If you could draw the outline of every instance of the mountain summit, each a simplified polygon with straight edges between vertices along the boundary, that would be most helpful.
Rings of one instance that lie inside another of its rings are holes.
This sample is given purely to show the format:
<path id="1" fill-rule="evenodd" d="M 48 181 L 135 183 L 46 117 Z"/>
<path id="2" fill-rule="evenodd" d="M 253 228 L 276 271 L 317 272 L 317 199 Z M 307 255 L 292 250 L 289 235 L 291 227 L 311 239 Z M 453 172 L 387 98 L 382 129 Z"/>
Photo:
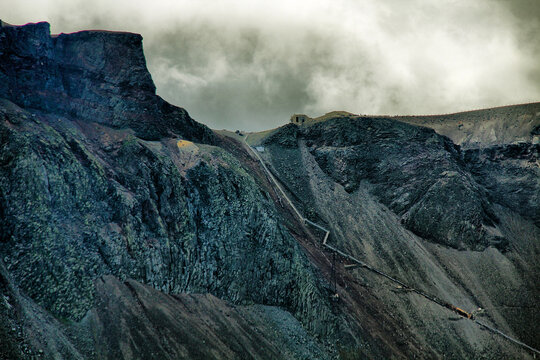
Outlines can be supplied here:
<path id="1" fill-rule="evenodd" d="M 212 133 L 204 126 L 192 120 L 184 109 L 173 106 L 157 96 L 155 86 L 147 69 L 143 52 L 141 35 L 123 32 L 97 31 L 84 31 L 68 34 L 50 35 L 50 25 L 44 22 L 22 26 L 12 26 L 2 23 L 0 30 L 0 96 L 24 108 L 29 108 L 52 114 L 94 122 L 118 128 L 130 127 L 143 139 L 158 139 L 164 136 L 176 135 L 207 143 L 212 140 Z"/>

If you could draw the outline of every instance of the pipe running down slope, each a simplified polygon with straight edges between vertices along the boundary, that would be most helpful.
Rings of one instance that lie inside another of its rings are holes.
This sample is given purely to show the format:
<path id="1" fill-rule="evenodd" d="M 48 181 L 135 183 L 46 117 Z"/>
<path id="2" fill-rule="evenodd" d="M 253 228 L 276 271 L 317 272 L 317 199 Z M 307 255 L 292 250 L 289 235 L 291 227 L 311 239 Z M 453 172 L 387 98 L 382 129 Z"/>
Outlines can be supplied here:
<path id="1" fill-rule="evenodd" d="M 381 271 L 358 259 L 342 251 L 327 243 L 330 233 L 330 231 L 322 226 L 304 217 L 295 206 L 272 173 L 267 167 L 260 155 L 246 142 L 249 134 L 244 138 L 244 142 L 250 153 L 259 161 L 265 172 L 277 189 L 283 198 L 289 205 L 295 214 L 304 224 L 308 224 L 324 232 L 325 234 L 322 243 L 323 246 L 333 252 L 359 265 L 359 266 L 386 278 L 391 281 L 399 285 L 403 288 L 419 295 L 426 299 L 454 312 L 459 315 L 474 322 L 480 326 L 495 334 L 499 335 L 512 342 L 536 354 L 540 354 L 540 351 L 482 322 L 475 318 L 474 314 L 468 312 L 454 305 L 406 284 L 399 280 Z"/>

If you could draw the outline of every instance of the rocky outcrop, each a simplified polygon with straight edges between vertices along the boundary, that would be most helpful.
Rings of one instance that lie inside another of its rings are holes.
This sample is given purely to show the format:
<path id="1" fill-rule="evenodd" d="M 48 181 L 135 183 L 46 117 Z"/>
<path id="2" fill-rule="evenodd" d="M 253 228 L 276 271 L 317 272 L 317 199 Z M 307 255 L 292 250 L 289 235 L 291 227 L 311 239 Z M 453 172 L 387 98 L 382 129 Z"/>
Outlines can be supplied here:
<path id="1" fill-rule="evenodd" d="M 540 230 L 536 221 L 538 205 L 538 151 L 535 142 L 505 144 L 465 150 L 431 129 L 403 123 L 390 118 L 362 116 L 340 116 L 301 126 L 295 132 L 286 126 L 269 133 L 255 135 L 253 145 L 264 143 L 265 151 L 260 154 L 297 207 L 308 217 L 330 230 L 329 244 L 404 282 L 471 312 L 479 319 L 537 348 L 538 341 L 532 336 L 539 314 L 533 299 L 538 298 L 538 261 Z M 417 348 L 421 348 L 421 357 L 432 358 L 425 351 L 430 349 L 449 358 L 513 358 L 530 356 L 521 349 L 497 338 L 486 338 L 485 333 L 464 321 L 456 321 L 417 298 L 391 286 L 387 281 L 362 269 L 352 270 L 348 260 L 337 278 L 338 293 L 350 304 L 351 313 L 358 312 L 359 323 L 366 325 L 371 314 L 381 314 L 383 325 L 397 319 L 399 331 L 391 337 L 398 343 L 384 342 L 395 354 L 407 344 L 406 357 L 413 358 Z M 374 293 L 377 305 L 372 306 L 366 301 Z M 372 322 L 369 329 L 374 330 L 378 327 Z M 451 242 L 455 238 L 462 239 L 461 243 Z M 358 347 L 351 353 L 362 354 Z M 416 346 L 414 340 L 424 344 Z"/>
<path id="2" fill-rule="evenodd" d="M 287 124 L 281 128 L 276 132 L 265 138 L 263 143 L 266 145 L 278 145 L 285 148 L 297 148 L 298 126 L 293 124 Z"/>
<path id="3" fill-rule="evenodd" d="M 467 320 L 455 321 L 444 311 L 400 287 L 395 288 L 376 273 L 356 272 L 320 248 L 318 233 L 292 215 L 259 166 L 232 136 L 225 140 L 191 119 L 186 112 L 159 99 L 145 65 L 140 35 L 92 31 L 51 36 L 46 22 L 16 28 L 0 22 L 0 341 L 0 357 L 89 358 L 320 358 L 340 354 L 343 358 L 382 357 L 516 358 L 528 355 L 520 349 L 508 348 Z M 303 214 L 332 229 L 328 241 L 393 276 L 470 311 L 482 307 L 488 311 L 484 320 L 535 345 L 537 283 L 538 225 L 538 146 L 532 141 L 464 150 L 430 129 L 383 118 L 360 117 L 336 112 L 300 128 L 290 124 L 264 138 L 265 151 L 261 153 Z"/>
<path id="4" fill-rule="evenodd" d="M 208 128 L 193 121 L 184 110 L 168 104 L 158 97 L 145 65 L 140 35 L 92 31 L 50 37 L 48 23 L 38 23 L 20 27 L 1 25 L 0 35 L 0 256 L 14 285 L 34 303 L 62 322 L 81 322 L 96 303 L 95 279 L 109 274 L 121 279 L 131 278 L 169 294 L 189 292 L 209 293 L 236 304 L 262 304 L 279 306 L 291 312 L 311 334 L 322 337 L 335 334 L 336 322 L 324 284 L 296 241 L 281 224 L 274 204 L 240 163 L 229 152 L 211 145 L 216 137 Z M 75 353 L 82 347 L 75 343 Z"/>
<path id="5" fill-rule="evenodd" d="M 203 142 L 211 142 L 214 137 L 208 128 L 192 120 L 184 109 L 170 105 L 155 94 L 155 86 L 147 69 L 142 47 L 142 37 L 138 34 L 101 31 L 88 31 L 50 36 L 50 24 L 44 22 L 22 26 L 9 26 L 4 23 L 0 28 L 0 97 L 5 98 L 24 108 L 32 108 L 48 114 L 56 114 L 74 119 L 96 122 L 118 128 L 132 128 L 140 138 L 157 139 L 164 136 L 180 136 Z"/>
<path id="6" fill-rule="evenodd" d="M 258 189 L 257 185 L 235 159 L 219 148 L 193 144 L 191 148 L 178 148 L 174 139 L 148 143 L 126 132 L 108 129 L 96 124 L 90 127 L 84 122 L 76 129 L 70 119 L 48 124 L 45 119 L 12 105 L 0 127 L 0 176 L 2 208 L 2 236 L 0 250 L 8 269 L 24 292 L 58 317 L 80 320 L 91 307 L 93 300 L 93 279 L 104 274 L 135 278 L 170 294 L 188 291 L 208 292 L 237 303 L 260 303 L 284 306 L 305 322 L 308 329 L 321 334 L 332 332 L 331 315 L 317 278 L 298 245 L 279 223 L 273 205 Z"/>
<path id="7" fill-rule="evenodd" d="M 506 243 L 496 230 L 497 219 L 490 207 L 485 189 L 478 184 L 463 164 L 459 147 L 453 144 L 451 140 L 436 133 L 430 129 L 410 125 L 383 118 L 358 117 L 354 118 L 337 118 L 308 127 L 301 133 L 311 152 L 322 169 L 350 192 L 355 191 L 363 180 L 375 185 L 374 193 L 386 205 L 399 215 L 406 227 L 422 237 L 442 244 L 457 248 L 483 249 L 487 246 L 494 245 L 503 249 Z"/>
<path id="8" fill-rule="evenodd" d="M 500 232 L 492 204 L 497 203 L 507 207 L 527 218 L 532 218 L 538 225 L 539 213 L 539 189 L 538 144 L 524 142 L 472 149 L 463 151 L 448 138 L 440 135 L 431 129 L 407 124 L 388 118 L 339 116 L 304 127 L 288 124 L 261 141 L 270 149 L 277 147 L 272 153 L 273 165 L 280 177 L 289 185 L 305 204 L 311 201 L 308 189 L 300 173 L 303 165 L 295 157 L 298 141 L 303 140 L 323 171 L 350 192 L 356 191 L 363 181 L 375 185 L 373 192 L 382 202 L 400 216 L 402 223 L 409 229 L 423 238 L 455 248 L 481 250 L 491 245 L 503 250 L 508 248 L 508 241 Z M 308 205 L 304 211 L 312 211 Z"/>
<path id="9" fill-rule="evenodd" d="M 518 143 L 475 149 L 471 149 L 464 152 L 464 159 L 468 167 L 478 183 L 483 185 L 487 190 L 491 201 L 500 204 L 525 217 L 531 218 L 540 228 L 540 144 L 524 143 Z"/>

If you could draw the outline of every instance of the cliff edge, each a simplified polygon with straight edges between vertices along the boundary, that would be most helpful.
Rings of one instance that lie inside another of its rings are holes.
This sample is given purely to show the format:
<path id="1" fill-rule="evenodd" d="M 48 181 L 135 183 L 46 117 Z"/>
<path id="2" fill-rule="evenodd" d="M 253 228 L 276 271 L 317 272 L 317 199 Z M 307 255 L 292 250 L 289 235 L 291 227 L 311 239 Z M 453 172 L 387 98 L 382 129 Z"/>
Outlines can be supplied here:
<path id="1" fill-rule="evenodd" d="M 143 51 L 141 35 L 126 32 L 86 31 L 51 36 L 49 23 L 43 22 L 18 26 L 13 26 L 2 22 L 0 26 L 0 97 L 5 98 L 22 107 L 82 120 L 90 121 L 118 128 L 133 128 L 138 136 L 147 140 L 155 140 L 167 136 L 178 136 L 205 143 L 212 142 L 213 134 L 207 127 L 194 121 L 184 109 L 171 105 L 156 95 L 156 88 L 147 69 Z"/>

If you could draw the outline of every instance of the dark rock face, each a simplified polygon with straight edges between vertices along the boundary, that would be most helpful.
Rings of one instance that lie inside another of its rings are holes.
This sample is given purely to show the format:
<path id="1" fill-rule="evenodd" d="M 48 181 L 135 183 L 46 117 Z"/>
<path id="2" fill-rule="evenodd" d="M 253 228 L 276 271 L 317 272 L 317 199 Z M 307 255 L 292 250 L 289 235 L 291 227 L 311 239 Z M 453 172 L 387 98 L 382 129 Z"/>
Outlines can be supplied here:
<path id="1" fill-rule="evenodd" d="M 140 35 L 94 31 L 50 37 L 48 23 L 14 27 L 0 23 L 0 358 L 100 358 L 327 358 L 326 349 L 345 358 L 376 357 L 518 358 L 521 350 L 508 349 L 469 321 L 445 321 L 446 311 L 391 286 L 375 273 L 353 272 L 320 248 L 318 235 L 290 216 L 254 159 L 230 137 L 227 142 L 155 95 L 155 88 L 145 66 Z M 347 115 L 301 128 L 289 124 L 264 140 L 272 169 L 305 215 L 326 223 L 333 232 L 329 241 L 397 277 L 470 310 L 483 306 L 488 320 L 534 345 L 536 312 L 538 235 L 538 144 L 509 144 L 462 151 L 448 139 L 428 129 L 381 118 L 352 118 Z M 330 278 L 340 296 L 331 304 Z M 441 245 L 425 242 L 414 233 Z M 458 251 L 454 248 L 486 251 Z"/>
<path id="2" fill-rule="evenodd" d="M 215 136 L 208 128 L 193 121 L 185 110 L 172 106 L 155 95 L 155 88 L 145 65 L 140 35 L 91 31 L 50 37 L 47 23 L 15 27 L 2 24 L 0 31 L 0 255 L 10 277 L 22 293 L 51 314 L 65 322 L 81 321 L 95 304 L 94 279 L 111 274 L 121 279 L 132 278 L 167 293 L 195 292 L 210 293 L 237 304 L 264 304 L 281 306 L 291 312 L 312 335 L 325 336 L 335 333 L 335 320 L 324 286 L 298 244 L 281 224 L 273 203 L 236 159 L 222 149 L 206 144 L 213 143 Z M 179 139 L 197 141 L 184 147 L 177 144 Z"/>
<path id="3" fill-rule="evenodd" d="M 540 144 L 518 143 L 464 151 L 464 158 L 468 167 L 479 183 L 483 185 L 488 191 L 491 201 L 498 203 L 518 213 L 527 218 L 533 219 L 536 225 L 540 227 Z"/>
<path id="4" fill-rule="evenodd" d="M 13 289 L 10 283 L 4 266 L 0 262 L 0 295 L 1 299 L 0 304 L 0 359 L 17 359 L 22 358 L 22 348 L 24 345 L 21 338 L 22 336 L 18 316 L 20 312 L 20 306 L 16 303 Z"/>
<path id="5" fill-rule="evenodd" d="M 139 34 L 98 31 L 86 31 L 70 34 L 62 34 L 51 37 L 48 23 L 39 23 L 23 26 L 0 26 L 0 97 L 8 99 L 22 107 L 103 124 L 120 128 L 128 127 L 134 129 L 139 137 L 146 139 L 157 139 L 164 136 L 175 135 L 203 142 L 211 142 L 213 138 L 211 131 L 204 126 L 193 121 L 185 110 L 170 105 L 155 94 L 155 87 L 147 69 L 142 48 L 142 38 Z"/>
<path id="6" fill-rule="evenodd" d="M 342 119 L 330 118 L 301 126 L 295 132 L 283 127 L 255 141 L 266 144 L 262 155 L 297 207 L 307 216 L 331 230 L 330 244 L 395 277 L 470 311 L 480 308 L 489 309 L 474 315 L 482 321 L 493 321 L 493 326 L 514 333 L 516 338 L 535 347 L 539 342 L 533 336 L 539 313 L 534 301 L 538 296 L 538 262 L 540 231 L 537 220 L 539 172 L 538 149 L 534 139 L 525 143 L 512 142 L 494 146 L 490 142 L 481 148 L 462 150 L 446 137 L 438 135 L 432 129 L 408 125 L 394 119 L 378 117 L 351 117 Z M 430 316 L 428 307 L 402 294 L 386 292 L 380 276 L 369 279 L 370 273 L 358 269 L 348 281 L 343 281 L 343 294 L 353 294 L 352 288 L 357 281 L 382 299 L 380 303 L 412 332 L 407 336 L 404 329 L 399 331 L 404 337 L 396 344 L 412 344 L 411 339 L 427 339 L 419 357 L 438 357 L 425 354 L 425 349 L 433 347 L 436 353 L 449 358 L 528 358 L 530 354 L 506 354 L 513 346 L 496 339 L 490 346 L 482 331 L 472 328 L 464 332 L 465 322 L 461 322 L 459 330 L 432 331 L 441 324 L 448 325 L 453 321 L 442 320 L 440 310 Z M 357 300 L 362 297 L 351 296 L 355 309 L 366 309 L 370 306 Z M 479 140 L 488 136 L 479 129 L 474 130 Z M 364 324 L 368 316 L 363 314 L 360 323 Z M 409 348 L 405 357 L 414 358 Z M 452 242 L 452 237 L 461 239 L 461 243 Z M 345 278 L 353 270 L 340 273 Z M 478 349 L 472 341 L 484 344 Z"/>
<path id="7" fill-rule="evenodd" d="M 281 129 L 264 140 L 264 145 L 278 145 L 285 148 L 297 148 L 298 126 L 292 124 L 288 124 L 280 128 Z"/>
<path id="8" fill-rule="evenodd" d="M 368 181 L 376 186 L 374 191 L 381 201 L 402 217 L 405 226 L 420 236 L 451 247 L 460 248 L 482 249 L 490 245 L 505 246 L 505 241 L 498 234 L 494 227 L 497 220 L 491 209 L 484 190 L 467 171 L 461 159 L 460 149 L 450 139 L 436 134 L 433 130 L 406 124 L 383 118 L 339 118 L 310 126 L 302 133 L 312 153 L 322 169 L 350 192 L 355 191 L 362 181 Z"/>
<path id="9" fill-rule="evenodd" d="M 85 318 L 80 322 L 58 321 L 18 291 L 0 262 L 0 358 L 5 359 L 147 359 L 151 358 L 168 359 L 277 359 L 308 358 L 326 359 L 330 358 L 318 341 L 313 338 L 291 314 L 281 308 L 259 305 L 238 306 L 219 299 L 209 294 L 189 294 L 169 295 L 130 279 L 123 281 L 109 275 L 95 279 L 95 302 Z"/>
<path id="10" fill-rule="evenodd" d="M 70 319 L 81 319 L 93 303 L 93 279 L 104 274 L 137 279 L 171 294 L 187 291 L 208 292 L 237 303 L 261 303 L 285 306 L 300 318 L 305 318 L 307 327 L 316 332 L 325 333 L 332 330 L 328 326 L 331 316 L 314 274 L 296 242 L 278 223 L 273 205 L 259 191 L 256 184 L 235 159 L 219 148 L 193 145 L 195 152 L 178 150 L 175 141 L 149 143 L 122 132 L 104 133 L 104 137 L 119 136 L 118 140 L 103 146 L 104 138 L 89 138 L 71 128 L 69 119 L 50 127 L 43 119 L 18 109 L 4 116 L 19 122 L 17 126 L 5 120 L 1 126 L 0 176 L 2 208 L 2 241 L 0 249 L 10 272 L 28 295 L 56 315 Z M 189 166 L 181 166 L 187 161 L 193 161 Z"/>

